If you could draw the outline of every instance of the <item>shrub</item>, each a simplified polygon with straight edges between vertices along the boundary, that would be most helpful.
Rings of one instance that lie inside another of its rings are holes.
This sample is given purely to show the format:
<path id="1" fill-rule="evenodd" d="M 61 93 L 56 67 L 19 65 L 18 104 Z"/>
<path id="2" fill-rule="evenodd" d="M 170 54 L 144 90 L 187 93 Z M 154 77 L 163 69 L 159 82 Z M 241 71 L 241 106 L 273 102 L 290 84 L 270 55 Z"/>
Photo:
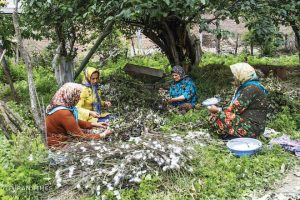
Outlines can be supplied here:
<path id="1" fill-rule="evenodd" d="M 296 122 L 290 112 L 290 111 L 289 107 L 286 106 L 282 108 L 284 109 L 276 115 L 273 120 L 268 123 L 268 127 L 272 128 L 278 131 L 286 133 L 290 135 L 294 138 L 300 138 L 300 132 L 298 131 L 297 130 L 297 126 Z"/>
<path id="2" fill-rule="evenodd" d="M 7 141 L 5 137 L 1 133 L 0 138 L 1 147 L 0 152 L 0 199 L 40 199 L 41 195 L 46 191 L 49 190 L 51 185 L 49 181 L 51 180 L 51 175 L 47 166 L 47 152 L 39 137 L 37 138 L 31 138 L 30 128 L 19 135 L 15 136 L 12 142 Z"/>

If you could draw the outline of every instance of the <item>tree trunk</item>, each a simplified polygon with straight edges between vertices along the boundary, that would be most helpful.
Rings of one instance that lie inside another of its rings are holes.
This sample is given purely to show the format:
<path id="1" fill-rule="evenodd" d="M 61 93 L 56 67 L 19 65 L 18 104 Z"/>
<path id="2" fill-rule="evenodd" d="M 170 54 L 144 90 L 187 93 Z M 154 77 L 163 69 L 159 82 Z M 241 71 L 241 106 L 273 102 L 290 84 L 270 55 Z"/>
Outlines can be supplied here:
<path id="1" fill-rule="evenodd" d="M 10 87 L 14 101 L 17 101 L 17 94 L 13 85 L 13 80 L 12 82 L 10 70 L 8 64 L 5 59 L 4 54 L 5 54 L 5 50 L 4 50 L 2 45 L 0 45 L 0 57 L 2 57 L 1 61 L 0 62 L 2 64 L 4 73 L 7 79 L 7 81 Z"/>
<path id="2" fill-rule="evenodd" d="M 8 140 L 12 139 L 12 134 L 18 134 L 28 128 L 26 124 L 22 118 L 15 112 L 7 107 L 7 106 L 4 101 L 0 101 L 0 129 L 5 135 Z"/>
<path id="3" fill-rule="evenodd" d="M 67 60 L 65 56 L 61 56 L 60 53 L 60 49 L 61 45 L 57 48 L 56 52 L 57 51 L 52 62 L 52 66 L 55 71 L 55 77 L 58 84 L 60 86 L 67 82 L 73 82 L 74 80 L 74 65 L 72 60 Z"/>
<path id="4" fill-rule="evenodd" d="M 218 55 L 222 54 L 221 53 L 221 39 L 222 37 L 220 31 L 219 33 L 220 29 L 220 24 L 219 20 L 216 20 L 216 29 L 217 33 L 216 38 L 216 50 Z"/>
<path id="5" fill-rule="evenodd" d="M 300 29 L 294 22 L 290 22 L 291 24 L 291 26 L 295 35 L 295 40 L 296 40 L 295 44 L 298 51 L 299 62 L 300 64 Z"/>
<path id="6" fill-rule="evenodd" d="M 96 51 L 102 42 L 112 31 L 113 25 L 114 25 L 114 21 L 110 21 L 106 26 L 102 32 L 99 36 L 95 43 L 88 53 L 87 55 L 81 63 L 80 67 L 79 68 L 76 72 L 74 78 L 75 79 L 76 79 L 87 64 L 92 56 Z"/>
<path id="7" fill-rule="evenodd" d="M 288 34 L 285 34 L 284 37 L 285 38 L 284 41 L 285 51 L 288 51 Z"/>
<path id="8" fill-rule="evenodd" d="M 237 34 L 235 46 L 235 50 L 234 54 L 237 55 L 238 51 L 239 41 L 239 34 Z"/>
<path id="9" fill-rule="evenodd" d="M 22 121 L 21 121 L 19 116 L 18 116 L 12 111 L 8 109 L 3 101 L 0 101 L 0 127 L 1 131 L 5 134 L 6 138 L 10 140 L 12 134 L 16 134 L 20 133 L 23 129 L 22 128 L 23 126 Z"/>
<path id="10" fill-rule="evenodd" d="M 38 129 L 41 131 L 43 140 L 45 141 L 45 127 L 44 125 L 43 114 L 39 112 L 39 110 L 37 102 L 37 97 L 35 85 L 33 77 L 33 71 L 32 73 L 33 67 L 30 58 L 27 51 L 26 50 L 23 45 L 22 36 L 21 38 L 21 33 L 17 11 L 18 7 L 18 0 L 16 2 L 16 7 L 13 13 L 13 22 L 16 34 L 17 40 L 17 45 L 18 45 L 21 56 L 27 66 L 28 80 L 28 84 L 30 97 L 31 109 L 35 123 Z"/>
<path id="11" fill-rule="evenodd" d="M 250 55 L 253 56 L 254 54 L 254 46 L 252 42 L 250 45 Z"/>
<path id="12" fill-rule="evenodd" d="M 133 49 L 133 54 L 135 57 L 136 53 L 134 44 L 133 37 L 130 37 L 132 49 Z"/>
<path id="13" fill-rule="evenodd" d="M 18 45 L 16 45 L 15 56 L 16 54 L 15 60 L 15 64 L 18 64 L 19 62 L 19 50 Z"/>
<path id="14" fill-rule="evenodd" d="M 157 45 L 161 48 L 162 52 L 164 52 L 168 59 L 171 66 L 180 65 L 185 67 L 186 72 L 190 72 L 193 68 L 199 64 L 201 57 L 201 49 L 199 40 L 196 36 L 192 36 L 190 32 L 189 33 L 189 28 L 181 19 L 169 17 L 171 18 L 159 23 L 159 31 L 154 31 L 149 28 L 143 28 L 143 34 L 153 41 Z"/>

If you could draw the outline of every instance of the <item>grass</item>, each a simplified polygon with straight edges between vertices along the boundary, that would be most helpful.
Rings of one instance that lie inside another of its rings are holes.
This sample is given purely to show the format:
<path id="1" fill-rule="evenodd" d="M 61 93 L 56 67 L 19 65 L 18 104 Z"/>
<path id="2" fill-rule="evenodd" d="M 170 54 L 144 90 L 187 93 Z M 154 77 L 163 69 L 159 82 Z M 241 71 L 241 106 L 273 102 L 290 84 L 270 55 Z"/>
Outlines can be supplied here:
<path id="1" fill-rule="evenodd" d="M 283 56 L 271 57 L 265 57 L 251 56 L 247 56 L 247 62 L 251 65 L 264 65 L 283 66 L 290 67 L 299 66 L 299 59 L 298 55 L 281 55 Z M 237 56 L 233 55 L 218 55 L 207 53 L 205 53 L 202 58 L 202 61 L 200 65 L 201 67 L 206 66 L 212 64 L 221 64 L 227 66 L 240 62 L 245 62 L 245 55 L 241 54 Z"/>
<path id="2" fill-rule="evenodd" d="M 263 193 L 264 191 L 275 187 L 276 180 L 280 180 L 280 178 L 284 176 L 285 172 L 299 162 L 297 159 L 277 146 L 275 146 L 271 149 L 267 147 L 262 150 L 258 155 L 251 157 L 238 158 L 230 154 L 223 144 L 214 143 L 208 146 L 196 148 L 195 156 L 191 164 L 194 169 L 192 173 L 184 172 L 175 173 L 173 172 L 167 172 L 161 175 L 146 175 L 138 188 L 132 189 L 124 189 L 120 190 L 122 199 L 130 200 L 137 199 L 166 200 L 199 199 L 251 199 L 250 194 L 255 191 Z M 116 199 L 112 192 L 106 192 L 107 199 Z"/>
<path id="3" fill-rule="evenodd" d="M 164 173 L 160 175 L 154 174 L 145 176 L 142 182 L 137 187 L 120 190 L 122 199 L 216 199 L 235 199 L 246 198 L 250 199 L 249 194 L 257 190 L 263 191 L 274 187 L 274 183 L 282 177 L 286 171 L 299 162 L 295 157 L 275 145 L 272 149 L 265 147 L 257 156 L 245 158 L 237 158 L 231 155 L 223 143 L 217 142 L 204 147 L 197 147 L 192 162 L 190 163 L 194 170 L 192 173 L 184 172 L 175 173 L 171 172 Z M 199 102 L 205 99 L 218 94 L 222 96 L 226 102 L 233 92 L 231 85 L 232 77 L 228 65 L 243 61 L 244 57 L 241 55 L 236 57 L 232 55 L 221 56 L 217 56 L 210 54 L 204 54 L 200 67 L 195 69 L 191 74 L 196 83 L 198 90 Z M 109 61 L 106 66 L 102 68 L 102 77 L 106 78 L 113 75 L 121 70 L 128 63 L 149 66 L 159 69 L 163 69 L 168 75 L 170 71 L 167 60 L 164 56 L 157 54 L 156 55 L 144 57 L 138 57 L 127 59 L 123 58 L 113 61 Z M 5 181 L 10 184 L 16 183 L 8 177 L 19 176 L 14 180 L 21 184 L 38 182 L 39 178 L 42 177 L 41 181 L 48 182 L 42 178 L 47 178 L 51 175 L 44 174 L 41 170 L 44 165 L 38 162 L 33 165 L 27 160 L 27 167 L 19 163 L 15 164 L 19 169 L 13 168 L 7 171 L 13 174 L 4 173 L 3 169 L 0 173 Z M 299 109 L 292 105 L 298 105 L 294 99 L 289 104 L 290 109 L 284 108 L 285 100 L 280 106 L 283 110 L 269 121 L 269 125 L 274 128 L 282 130 L 290 130 L 294 131 L 296 137 L 299 132 Z M 57 88 L 52 71 L 46 68 L 37 68 L 34 73 L 36 81 L 38 94 L 43 97 L 45 104 L 47 104 Z M 190 112 L 185 115 L 178 115 L 172 114 L 167 116 L 166 124 L 161 128 L 165 132 L 170 132 L 174 126 L 181 124 L 203 122 L 207 120 L 208 113 L 204 108 L 199 111 Z M 11 65 L 14 83 L 21 98 L 21 102 L 28 102 L 24 105 L 29 105 L 29 100 L 26 70 L 23 65 Z M 278 58 L 268 58 L 248 57 L 249 64 L 270 64 L 290 67 L 298 64 L 297 56 L 282 56 Z M 12 154 L 5 154 L 5 152 L 24 152 L 24 155 L 18 156 L 25 161 L 32 152 L 22 149 L 19 145 L 19 149 L 13 148 L 6 144 L 0 143 L 3 144 L 0 153 L 2 158 L 11 157 Z M 29 106 L 21 106 L 11 102 L 9 105 L 18 110 L 23 117 L 30 123 L 31 118 L 26 116 Z M 3 84 L 1 98 L 9 96 L 9 88 Z M 115 195 L 111 192 L 107 190 L 106 195 L 109 199 L 115 199 Z M 24 140 L 30 143 L 29 136 L 24 135 Z M 37 149 L 41 152 L 46 152 L 40 145 Z M 89 66 L 97 67 L 96 63 L 89 63 Z M 186 133 L 182 130 L 176 130 L 182 134 Z M 89 197 L 86 199 L 94 199 L 100 197 Z M 2 75 L 1 82 L 5 82 Z M 0 187 L 0 197 L 2 192 Z M 77 79 L 80 83 L 81 78 Z M 22 170 L 26 172 L 22 174 Z M 11 195 L 7 193 L 3 195 Z M 37 153 L 37 150 L 32 151 Z"/>

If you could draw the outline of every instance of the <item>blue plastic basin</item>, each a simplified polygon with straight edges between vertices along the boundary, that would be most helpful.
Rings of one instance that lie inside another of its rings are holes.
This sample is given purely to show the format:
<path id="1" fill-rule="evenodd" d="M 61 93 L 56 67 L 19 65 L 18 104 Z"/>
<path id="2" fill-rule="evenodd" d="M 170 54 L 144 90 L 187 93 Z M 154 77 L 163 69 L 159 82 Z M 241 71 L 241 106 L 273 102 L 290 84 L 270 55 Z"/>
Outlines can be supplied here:
<path id="1" fill-rule="evenodd" d="M 254 155 L 255 154 L 259 151 L 262 146 L 262 144 L 259 140 L 251 138 L 235 138 L 237 139 L 233 139 L 227 142 L 227 146 L 233 154 L 239 157 L 248 156 Z"/>

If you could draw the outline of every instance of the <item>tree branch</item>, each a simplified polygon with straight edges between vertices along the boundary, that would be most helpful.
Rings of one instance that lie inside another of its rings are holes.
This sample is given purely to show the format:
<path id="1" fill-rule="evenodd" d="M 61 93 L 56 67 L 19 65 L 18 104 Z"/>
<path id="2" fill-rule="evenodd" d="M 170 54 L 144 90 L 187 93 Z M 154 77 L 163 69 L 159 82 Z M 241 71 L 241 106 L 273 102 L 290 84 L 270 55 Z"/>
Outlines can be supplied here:
<path id="1" fill-rule="evenodd" d="M 97 40 L 86 56 L 81 63 L 80 66 L 76 72 L 74 77 L 74 81 L 76 79 L 87 64 L 92 56 L 96 51 L 102 42 L 105 38 L 105 37 L 111 33 L 113 25 L 114 25 L 114 21 L 110 21 L 106 26 L 102 32 L 99 36 Z"/>
<path id="2" fill-rule="evenodd" d="M 28 84 L 30 97 L 31 107 L 31 112 L 32 112 L 35 123 L 39 130 L 41 131 L 43 139 L 44 139 L 45 135 L 45 129 L 43 120 L 39 112 L 38 113 L 39 110 L 37 106 L 37 95 L 35 91 L 35 85 L 33 77 L 33 71 L 32 73 L 33 67 L 28 53 L 24 47 L 22 39 L 21 33 L 18 16 L 18 0 L 16 0 L 16 6 L 13 12 L 13 22 L 17 39 L 17 43 L 19 48 L 19 50 L 24 61 L 27 66 Z"/>

